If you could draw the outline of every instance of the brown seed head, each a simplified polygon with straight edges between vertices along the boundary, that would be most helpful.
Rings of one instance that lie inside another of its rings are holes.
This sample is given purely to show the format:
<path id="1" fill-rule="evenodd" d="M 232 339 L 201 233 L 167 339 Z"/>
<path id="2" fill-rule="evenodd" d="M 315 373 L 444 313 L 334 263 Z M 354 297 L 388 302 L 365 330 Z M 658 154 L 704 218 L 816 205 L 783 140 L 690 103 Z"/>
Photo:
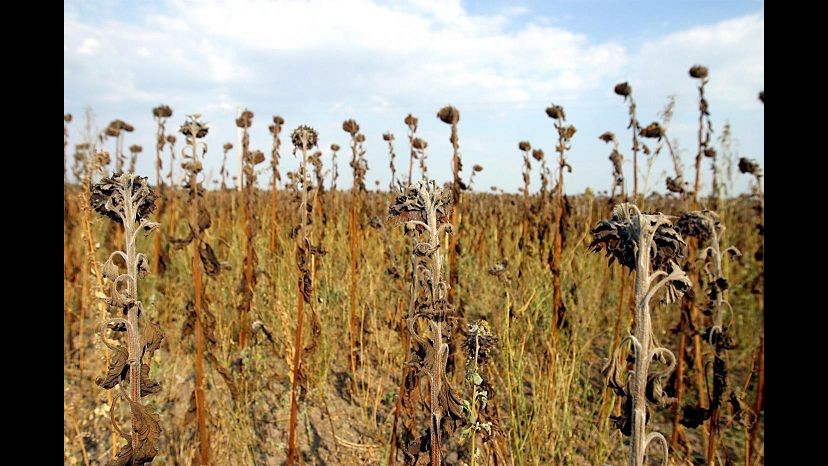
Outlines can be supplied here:
<path id="1" fill-rule="evenodd" d="M 418 123 L 418 118 L 409 113 L 405 118 L 404 121 L 407 126 L 412 129 L 416 131 L 416 130 Z"/>
<path id="2" fill-rule="evenodd" d="M 615 136 L 613 132 L 609 131 L 607 131 L 600 135 L 598 138 L 607 143 L 611 142 L 615 140 Z"/>
<path id="3" fill-rule="evenodd" d="M 293 145 L 297 148 L 302 148 L 302 141 L 304 136 L 306 142 L 305 149 L 310 149 L 317 146 L 318 140 L 318 134 L 316 130 L 309 126 L 305 125 L 300 125 L 291 133 L 291 138 Z"/>
<path id="4" fill-rule="evenodd" d="M 427 141 L 424 140 L 418 137 L 413 140 L 412 144 L 415 149 L 422 150 L 426 149 L 428 145 Z"/>
<path id="5" fill-rule="evenodd" d="M 664 131 L 658 122 L 654 122 L 643 128 L 639 131 L 639 135 L 646 138 L 650 138 L 661 139 L 664 135 Z"/>
<path id="6" fill-rule="evenodd" d="M 555 119 L 565 119 L 565 114 L 564 110 L 562 106 L 553 104 L 546 108 L 546 113 L 550 118 Z"/>
<path id="7" fill-rule="evenodd" d="M 383 134 L 383 140 L 389 142 L 394 140 L 395 139 L 393 133 L 389 132 L 387 132 Z"/>
<path id="8" fill-rule="evenodd" d="M 360 128 L 357 122 L 352 119 L 348 119 L 343 122 L 342 127 L 343 131 L 349 133 L 353 137 L 358 133 Z"/>
<path id="9" fill-rule="evenodd" d="M 143 149 L 142 146 L 136 144 L 129 146 L 129 151 L 132 153 L 141 153 Z"/>
<path id="10" fill-rule="evenodd" d="M 153 116 L 157 118 L 166 118 L 171 117 L 173 113 L 171 107 L 162 104 L 158 106 L 153 109 Z"/>
<path id="11" fill-rule="evenodd" d="M 360 133 L 358 134 L 357 134 L 355 139 L 358 143 L 362 143 L 365 142 L 366 138 L 364 134 Z"/>
<path id="12" fill-rule="evenodd" d="M 760 101 L 764 104 L 764 91 L 760 91 L 758 96 Z M 71 114 L 70 117 L 71 119 Z"/>
<path id="13" fill-rule="evenodd" d="M 67 123 L 72 121 L 72 117 L 73 118 L 71 113 L 68 113 L 64 115 L 64 121 Z"/>
<path id="14" fill-rule="evenodd" d="M 171 134 L 166 137 L 166 142 L 169 144 L 175 144 L 176 142 L 176 138 L 175 136 Z"/>
<path id="15" fill-rule="evenodd" d="M 518 147 L 519 145 L 519 150 L 524 151 L 522 152 L 527 152 L 531 150 L 531 144 L 527 141 L 520 141 Z"/>
<path id="16" fill-rule="evenodd" d="M 710 158 L 715 158 L 717 154 L 717 153 L 715 149 L 711 147 L 712 148 L 706 148 L 704 151 L 704 156 Z"/>
<path id="17" fill-rule="evenodd" d="M 330 149 L 332 150 L 330 151 L 336 152 L 340 150 L 340 146 L 337 144 L 331 144 Z"/>
<path id="18" fill-rule="evenodd" d="M 233 144 L 228 142 L 223 145 L 223 149 L 224 151 L 228 151 L 233 149 Z"/>
<path id="19" fill-rule="evenodd" d="M 690 76 L 694 78 L 701 79 L 705 79 L 708 75 L 708 68 L 702 65 L 698 64 L 691 67 L 689 71 Z"/>
<path id="20" fill-rule="evenodd" d="M 761 173 L 759 165 L 755 160 L 744 158 L 740 158 L 738 166 L 741 173 L 746 174 L 751 174 L 755 176 Z"/>
<path id="21" fill-rule="evenodd" d="M 255 150 L 250 153 L 250 157 L 253 164 L 255 165 L 261 163 L 265 160 L 265 156 L 261 150 Z"/>
<path id="22" fill-rule="evenodd" d="M 474 165 L 473 166 L 473 171 L 476 172 L 480 172 L 484 169 L 483 168 L 481 165 L 477 164 Z"/>
<path id="23" fill-rule="evenodd" d="M 252 122 L 254 116 L 253 112 L 248 110 L 244 110 L 240 116 L 235 121 L 237 127 L 242 128 L 251 128 Z"/>
<path id="24" fill-rule="evenodd" d="M 539 149 L 536 149 L 532 151 L 532 155 L 535 160 L 539 162 L 543 160 L 545 154 L 544 154 L 543 150 Z"/>
<path id="25" fill-rule="evenodd" d="M 206 123 L 201 121 L 199 113 L 192 115 L 187 115 L 187 120 L 180 128 L 180 132 L 186 136 L 193 136 L 198 139 L 205 137 L 208 134 L 209 128 Z"/>
<path id="26" fill-rule="evenodd" d="M 437 117 L 442 121 L 447 124 L 455 125 L 459 122 L 460 116 L 460 112 L 454 107 L 450 105 L 444 107 L 437 113 Z"/>
<path id="27" fill-rule="evenodd" d="M 614 91 L 617 95 L 625 97 L 625 98 L 631 95 L 632 89 L 628 82 L 625 81 L 616 85 L 614 88 Z"/>

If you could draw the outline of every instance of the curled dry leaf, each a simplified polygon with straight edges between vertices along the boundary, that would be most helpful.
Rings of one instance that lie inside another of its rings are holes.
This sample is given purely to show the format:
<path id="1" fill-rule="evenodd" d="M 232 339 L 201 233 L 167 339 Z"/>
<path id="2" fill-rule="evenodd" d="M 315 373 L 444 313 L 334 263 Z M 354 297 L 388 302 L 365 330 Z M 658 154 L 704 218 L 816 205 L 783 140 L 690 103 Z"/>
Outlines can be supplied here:
<path id="1" fill-rule="evenodd" d="M 116 456 L 107 463 L 107 466 L 125 466 L 138 465 L 151 462 L 158 453 L 157 447 L 161 432 L 160 421 L 160 417 L 156 414 L 151 412 L 148 407 L 133 402 L 124 394 L 124 398 L 130 403 L 133 420 L 134 431 L 138 437 L 138 448 L 133 452 L 131 437 L 124 436 L 127 442 L 121 449 Z"/>
<path id="2" fill-rule="evenodd" d="M 128 354 L 126 349 L 117 345 L 112 345 L 103 339 L 104 343 L 109 347 L 111 351 L 109 364 L 105 375 L 96 378 L 95 383 L 99 386 L 105 389 L 110 389 L 114 387 L 127 376 L 128 368 L 127 364 Z"/>
<path id="3" fill-rule="evenodd" d="M 216 277 L 222 271 L 222 267 L 212 247 L 206 241 L 201 243 L 199 254 L 205 273 L 212 277 Z"/>

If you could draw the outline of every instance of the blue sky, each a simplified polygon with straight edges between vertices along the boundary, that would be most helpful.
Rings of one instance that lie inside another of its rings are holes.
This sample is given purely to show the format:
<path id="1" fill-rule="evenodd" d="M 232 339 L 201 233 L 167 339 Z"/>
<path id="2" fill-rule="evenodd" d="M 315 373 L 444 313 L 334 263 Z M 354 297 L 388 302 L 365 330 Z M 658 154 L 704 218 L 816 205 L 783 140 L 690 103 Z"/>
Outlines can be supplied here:
<path id="1" fill-rule="evenodd" d="M 553 124 L 543 111 L 551 103 L 564 105 L 569 123 L 577 127 L 569 160 L 574 172 L 567 175 L 567 193 L 610 188 L 609 147 L 597 138 L 608 129 L 619 135 L 628 181 L 632 170 L 626 105 L 612 90 L 617 81 L 631 82 L 642 126 L 656 119 L 669 94 L 676 97 L 675 114 L 669 132 L 681 148 L 688 175 L 695 148 L 697 117 L 697 83 L 686 74 L 690 66 L 701 62 L 711 69 L 707 92 L 716 138 L 726 120 L 731 123 L 737 153 L 764 162 L 764 110 L 756 95 L 764 86 L 764 18 L 763 1 L 580 1 L 570 0 L 517 2 L 429 0 L 399 1 L 195 1 L 170 0 L 155 2 L 64 2 L 64 111 L 76 115 L 69 134 L 72 143 L 80 142 L 84 108 L 92 107 L 97 129 L 118 117 L 135 125 L 125 144 L 141 143 L 146 151 L 139 157 L 138 170 L 154 179 L 154 124 L 150 109 L 164 102 L 175 110 L 167 128 L 177 128 L 187 114 L 200 112 L 211 125 L 206 169 L 216 180 L 223 142 L 236 142 L 235 114 L 240 106 L 255 112 L 250 145 L 269 153 L 271 116 L 278 114 L 286 120 L 285 133 L 302 123 L 319 129 L 322 149 L 335 142 L 346 148 L 349 136 L 340 129 L 343 119 L 356 118 L 365 134 L 370 184 L 377 178 L 387 187 L 389 176 L 387 148 L 380 135 L 389 130 L 395 133 L 399 170 L 407 171 L 407 129 L 402 119 L 410 112 L 420 118 L 419 135 L 428 141 L 429 174 L 440 180 L 450 179 L 449 127 L 436 119 L 436 112 L 447 103 L 460 109 L 460 147 L 467 177 L 472 164 L 484 165 L 474 184 L 479 191 L 494 186 L 514 192 L 522 185 L 519 141 L 526 139 L 552 156 L 555 139 Z M 664 176 L 673 172 L 670 158 L 664 152 L 653 164 L 648 187 L 663 192 Z M 346 154 L 340 153 L 340 186 L 351 184 Z M 297 166 L 286 144 L 282 159 L 287 170 Z M 736 174 L 736 190 L 745 190 L 747 178 Z M 709 188 L 709 170 L 705 170 L 703 184 Z M 540 184 L 535 170 L 533 188 Z"/>

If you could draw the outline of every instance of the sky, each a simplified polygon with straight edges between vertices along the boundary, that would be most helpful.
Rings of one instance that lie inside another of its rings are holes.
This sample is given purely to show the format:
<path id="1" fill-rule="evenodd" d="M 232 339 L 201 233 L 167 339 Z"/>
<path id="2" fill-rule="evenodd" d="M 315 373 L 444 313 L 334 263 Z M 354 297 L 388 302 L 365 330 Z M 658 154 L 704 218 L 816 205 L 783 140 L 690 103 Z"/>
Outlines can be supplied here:
<path id="1" fill-rule="evenodd" d="M 164 0 L 149 2 L 64 0 L 64 113 L 73 113 L 69 144 L 83 142 L 84 112 L 91 107 L 98 131 L 116 117 L 135 125 L 135 132 L 126 134 L 125 145 L 142 144 L 137 171 L 155 180 L 155 127 L 151 108 L 164 103 L 174 108 L 166 129 L 177 130 L 187 114 L 199 113 L 210 125 L 205 169 L 209 180 L 217 180 L 223 143 L 238 145 L 234 120 L 240 108 L 255 112 L 250 146 L 269 155 L 272 138 L 267 128 L 275 114 L 283 117 L 282 173 L 297 167 L 288 134 L 302 123 L 317 128 L 327 163 L 330 143 L 340 144 L 338 186 L 350 187 L 348 136 L 340 127 L 345 119 L 355 118 L 366 137 L 369 188 L 379 179 L 384 189 L 389 184 L 388 149 L 381 135 L 390 130 L 396 137 L 398 176 L 407 177 L 408 146 L 405 116 L 410 112 L 419 118 L 418 135 L 428 141 L 429 175 L 444 182 L 451 179 L 450 127 L 435 117 L 438 110 L 449 103 L 460 110 L 459 142 L 466 180 L 474 163 L 485 167 L 475 178 L 475 190 L 488 190 L 492 185 L 512 193 L 522 189 L 522 155 L 517 142 L 526 140 L 552 158 L 557 135 L 544 109 L 553 103 L 564 106 L 568 123 L 577 127 L 567 159 L 574 170 L 565 176 L 567 193 L 609 190 L 611 183 L 610 147 L 597 137 L 610 130 L 619 138 L 629 190 L 632 178 L 631 136 L 626 102 L 612 91 L 615 84 L 627 80 L 632 87 L 641 126 L 657 120 L 669 96 L 675 96 L 675 111 L 668 133 L 682 157 L 686 179 L 691 177 L 698 127 L 698 81 L 689 77 L 688 68 L 701 63 L 711 70 L 706 90 L 716 145 L 725 123 L 730 122 L 735 154 L 764 162 L 764 109 L 756 94 L 764 89 L 764 3 L 751 0 L 560 0 L 506 1 L 412 0 L 406 1 L 340 0 L 202 1 Z M 664 177 L 673 175 L 672 162 L 665 149 L 652 163 L 646 189 L 664 192 Z M 734 169 L 735 191 L 747 191 L 750 181 Z M 705 159 L 701 185 L 706 192 L 710 185 L 709 161 Z M 647 163 L 639 153 L 639 186 L 643 189 Z M 539 188 L 539 173 L 533 160 L 532 190 Z M 269 164 L 262 163 L 261 185 L 269 179 Z"/>

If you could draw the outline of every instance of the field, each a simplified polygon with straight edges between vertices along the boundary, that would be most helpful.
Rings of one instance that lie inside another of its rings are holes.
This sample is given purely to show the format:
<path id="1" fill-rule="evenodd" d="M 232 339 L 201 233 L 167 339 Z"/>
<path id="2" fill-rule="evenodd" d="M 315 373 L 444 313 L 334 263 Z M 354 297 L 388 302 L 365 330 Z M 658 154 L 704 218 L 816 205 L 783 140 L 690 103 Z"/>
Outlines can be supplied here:
<path id="1" fill-rule="evenodd" d="M 65 150 L 64 219 L 64 464 L 68 464 L 243 465 L 319 464 L 578 465 L 624 464 L 644 444 L 647 464 L 661 464 L 665 454 L 648 433 L 662 432 L 671 464 L 764 464 L 764 327 L 763 202 L 761 169 L 704 139 L 708 122 L 703 111 L 690 173 L 675 173 L 670 194 L 639 193 L 638 178 L 620 172 L 611 192 L 562 196 L 570 151 L 578 148 L 561 107 L 546 109 L 558 144 L 555 154 L 533 153 L 529 143 L 516 143 L 514 164 L 526 164 L 523 193 L 488 192 L 468 179 L 472 173 L 497 167 L 460 167 L 457 108 L 436 109 L 454 146 L 455 180 L 417 183 L 428 175 L 411 119 L 411 138 L 385 137 L 395 152 L 396 186 L 366 187 L 360 128 L 352 119 L 342 124 L 351 141 L 346 148 L 317 147 L 312 128 L 282 128 L 282 118 L 273 118 L 271 154 L 250 150 L 245 135 L 243 189 L 231 188 L 226 170 L 218 188 L 200 186 L 199 123 L 156 107 L 159 135 L 156 150 L 131 148 L 133 156 L 158 156 L 164 171 L 117 176 L 128 169 L 121 141 L 129 127 L 115 121 L 99 136 Z M 640 173 L 651 151 L 665 147 L 667 128 L 639 125 L 632 110 L 633 132 L 602 136 L 618 158 L 633 136 L 650 147 L 633 155 Z M 737 196 L 697 192 L 699 176 L 726 183 L 725 170 L 751 179 L 754 192 Z M 649 274 L 684 295 L 667 305 L 663 290 L 644 300 Z M 652 353 L 653 363 L 640 368 L 632 346 L 667 348 Z M 639 407 L 646 409 L 647 426 L 630 426 Z M 66 115 L 64 131 L 81 131 L 81 122 Z M 254 115 L 246 111 L 235 123 L 246 132 Z M 615 87 L 626 103 L 631 91 Z M 296 146 L 299 161 L 286 157 Z"/>

